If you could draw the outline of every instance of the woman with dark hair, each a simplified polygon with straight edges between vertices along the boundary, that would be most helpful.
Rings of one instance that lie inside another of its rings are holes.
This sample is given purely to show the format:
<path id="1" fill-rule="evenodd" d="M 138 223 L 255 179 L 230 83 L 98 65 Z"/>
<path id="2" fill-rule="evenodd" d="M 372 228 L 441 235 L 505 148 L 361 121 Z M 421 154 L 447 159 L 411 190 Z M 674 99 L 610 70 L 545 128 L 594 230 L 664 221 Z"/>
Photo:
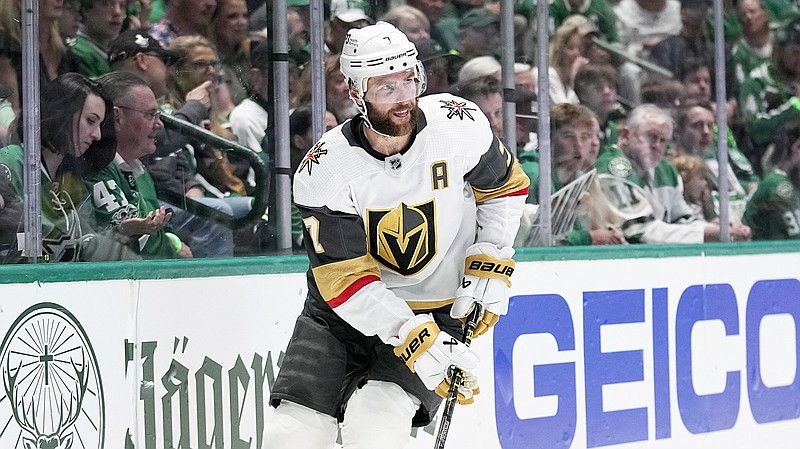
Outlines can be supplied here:
<path id="1" fill-rule="evenodd" d="M 123 255 L 101 254 L 109 248 L 100 248 L 102 242 L 89 232 L 87 218 L 79 214 L 80 205 L 88 198 L 79 178 L 96 173 L 114 158 L 115 140 L 112 121 L 105 119 L 111 116 L 109 104 L 105 101 L 97 84 L 76 73 L 63 74 L 43 87 L 41 98 L 41 215 L 44 258 L 48 261 L 68 261 L 119 258 Z M 20 138 L 17 142 L 0 149 L 0 260 L 11 261 L 18 257 L 15 240 L 22 223 L 23 182 L 25 155 Z M 18 137 L 24 137 L 22 120 L 17 120 Z"/>
<path id="2" fill-rule="evenodd" d="M 791 121 L 781 127 L 775 139 L 772 153 L 767 156 L 767 161 L 769 174 L 765 176 L 748 202 L 744 213 L 743 222 L 751 227 L 753 240 L 775 240 L 800 239 L 800 121 Z"/>

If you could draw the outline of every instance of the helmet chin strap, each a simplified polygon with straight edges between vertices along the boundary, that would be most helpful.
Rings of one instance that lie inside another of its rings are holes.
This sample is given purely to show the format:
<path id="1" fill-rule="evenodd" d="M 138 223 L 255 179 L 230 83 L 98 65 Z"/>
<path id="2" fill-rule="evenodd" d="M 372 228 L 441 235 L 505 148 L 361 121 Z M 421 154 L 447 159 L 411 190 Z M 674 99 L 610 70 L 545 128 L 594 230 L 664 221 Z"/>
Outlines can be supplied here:
<path id="1" fill-rule="evenodd" d="M 363 112 L 362 116 L 368 128 L 373 132 L 380 135 L 381 136 L 389 138 L 398 137 L 396 136 L 392 136 L 381 132 L 374 128 L 369 119 L 367 114 Z"/>
<path id="2" fill-rule="evenodd" d="M 363 104 L 359 105 L 359 101 L 358 101 L 353 97 L 351 95 L 351 99 L 355 104 L 368 128 L 373 132 L 387 138 L 398 137 L 386 134 L 376 130 L 369 119 L 368 112 L 366 106 L 366 102 L 363 97 L 359 95 L 358 99 Z"/>

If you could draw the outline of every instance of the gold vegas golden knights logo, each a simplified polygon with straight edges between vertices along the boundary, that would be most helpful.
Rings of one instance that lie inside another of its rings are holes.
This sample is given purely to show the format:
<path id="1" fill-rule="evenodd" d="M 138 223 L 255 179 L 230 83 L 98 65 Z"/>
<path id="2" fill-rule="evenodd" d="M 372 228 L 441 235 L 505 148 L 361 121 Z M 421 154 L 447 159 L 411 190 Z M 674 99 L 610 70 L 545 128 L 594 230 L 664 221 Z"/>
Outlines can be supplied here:
<path id="1" fill-rule="evenodd" d="M 409 276 L 417 274 L 431 262 L 436 255 L 435 201 L 432 199 L 427 202 L 414 205 L 408 205 L 401 203 L 393 209 L 368 209 L 367 214 L 367 221 L 369 249 L 371 255 L 388 268 L 404 276 Z"/>

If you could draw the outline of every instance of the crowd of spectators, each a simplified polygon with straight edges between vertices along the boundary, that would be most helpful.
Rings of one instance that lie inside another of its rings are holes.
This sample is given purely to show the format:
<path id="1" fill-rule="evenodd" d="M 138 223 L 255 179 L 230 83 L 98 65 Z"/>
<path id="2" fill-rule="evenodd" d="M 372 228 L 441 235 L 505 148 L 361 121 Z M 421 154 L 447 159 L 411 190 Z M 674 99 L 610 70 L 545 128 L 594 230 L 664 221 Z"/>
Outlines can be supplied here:
<path id="1" fill-rule="evenodd" d="M 723 2 L 727 62 L 725 106 L 715 104 L 711 0 L 550 0 L 549 66 L 536 68 L 536 1 L 515 2 L 514 21 L 517 155 L 537 188 L 539 155 L 536 132 L 536 84 L 539 69 L 547 70 L 552 121 L 553 195 L 590 173 L 592 184 L 581 187 L 570 232 L 553 238 L 556 244 L 684 243 L 719 240 L 720 202 L 715 111 L 724 106 L 727 119 L 729 213 L 733 240 L 800 238 L 797 132 L 800 114 L 800 11 L 787 0 L 736 0 Z M 263 155 L 269 147 L 270 71 L 272 48 L 264 0 L 38 0 L 42 127 L 42 202 L 45 257 L 51 261 L 183 257 L 221 257 L 268 252 L 272 236 L 259 225 L 236 231 L 210 217 L 193 215 L 186 204 L 195 202 L 236 220 L 249 215 L 255 193 L 252 167 L 232 154 L 163 126 L 164 114 L 183 119 Z M 501 70 L 500 3 L 484 0 L 326 0 L 324 72 L 328 129 L 359 114 L 337 65 L 346 31 L 383 20 L 394 24 L 415 43 L 427 74 L 427 95 L 452 93 L 473 101 L 489 119 L 494 132 L 503 139 Z M 21 0 L 8 0 L 0 4 L 0 262 L 18 261 L 22 194 L 22 49 Z M 287 0 L 290 125 L 293 171 L 313 142 L 310 125 L 311 84 L 309 0 Z M 532 188 L 526 220 L 537 227 L 538 189 Z"/>

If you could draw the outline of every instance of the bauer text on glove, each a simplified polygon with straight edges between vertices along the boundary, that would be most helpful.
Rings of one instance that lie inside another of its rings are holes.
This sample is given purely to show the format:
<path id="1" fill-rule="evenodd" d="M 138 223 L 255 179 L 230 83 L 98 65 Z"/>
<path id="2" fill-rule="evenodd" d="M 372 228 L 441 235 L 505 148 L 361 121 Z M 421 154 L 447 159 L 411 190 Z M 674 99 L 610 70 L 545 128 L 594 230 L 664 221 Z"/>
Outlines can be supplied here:
<path id="1" fill-rule="evenodd" d="M 470 373 L 478 364 L 478 356 L 464 344 L 446 332 L 442 332 L 429 314 L 421 314 L 408 321 L 401 327 L 398 338 L 390 343 L 395 345 L 394 352 L 407 366 L 411 371 L 417 374 L 427 388 L 445 397 L 450 386 L 449 367 L 454 366 L 462 370 L 464 381 L 459 389 L 458 398 L 459 403 L 468 404 L 473 402 L 473 396 L 479 392 L 476 377 Z"/>
<path id="2" fill-rule="evenodd" d="M 484 306 L 484 313 L 474 331 L 474 338 L 482 335 L 499 320 L 499 316 L 506 314 L 508 309 L 508 289 L 511 285 L 510 277 L 514 270 L 515 264 L 511 258 L 514 254 L 514 250 L 511 246 L 500 249 L 490 243 L 477 243 L 468 248 L 465 263 L 465 274 L 456 292 L 456 297 L 451 310 L 451 317 L 463 319 L 469 314 L 476 302 Z"/>

